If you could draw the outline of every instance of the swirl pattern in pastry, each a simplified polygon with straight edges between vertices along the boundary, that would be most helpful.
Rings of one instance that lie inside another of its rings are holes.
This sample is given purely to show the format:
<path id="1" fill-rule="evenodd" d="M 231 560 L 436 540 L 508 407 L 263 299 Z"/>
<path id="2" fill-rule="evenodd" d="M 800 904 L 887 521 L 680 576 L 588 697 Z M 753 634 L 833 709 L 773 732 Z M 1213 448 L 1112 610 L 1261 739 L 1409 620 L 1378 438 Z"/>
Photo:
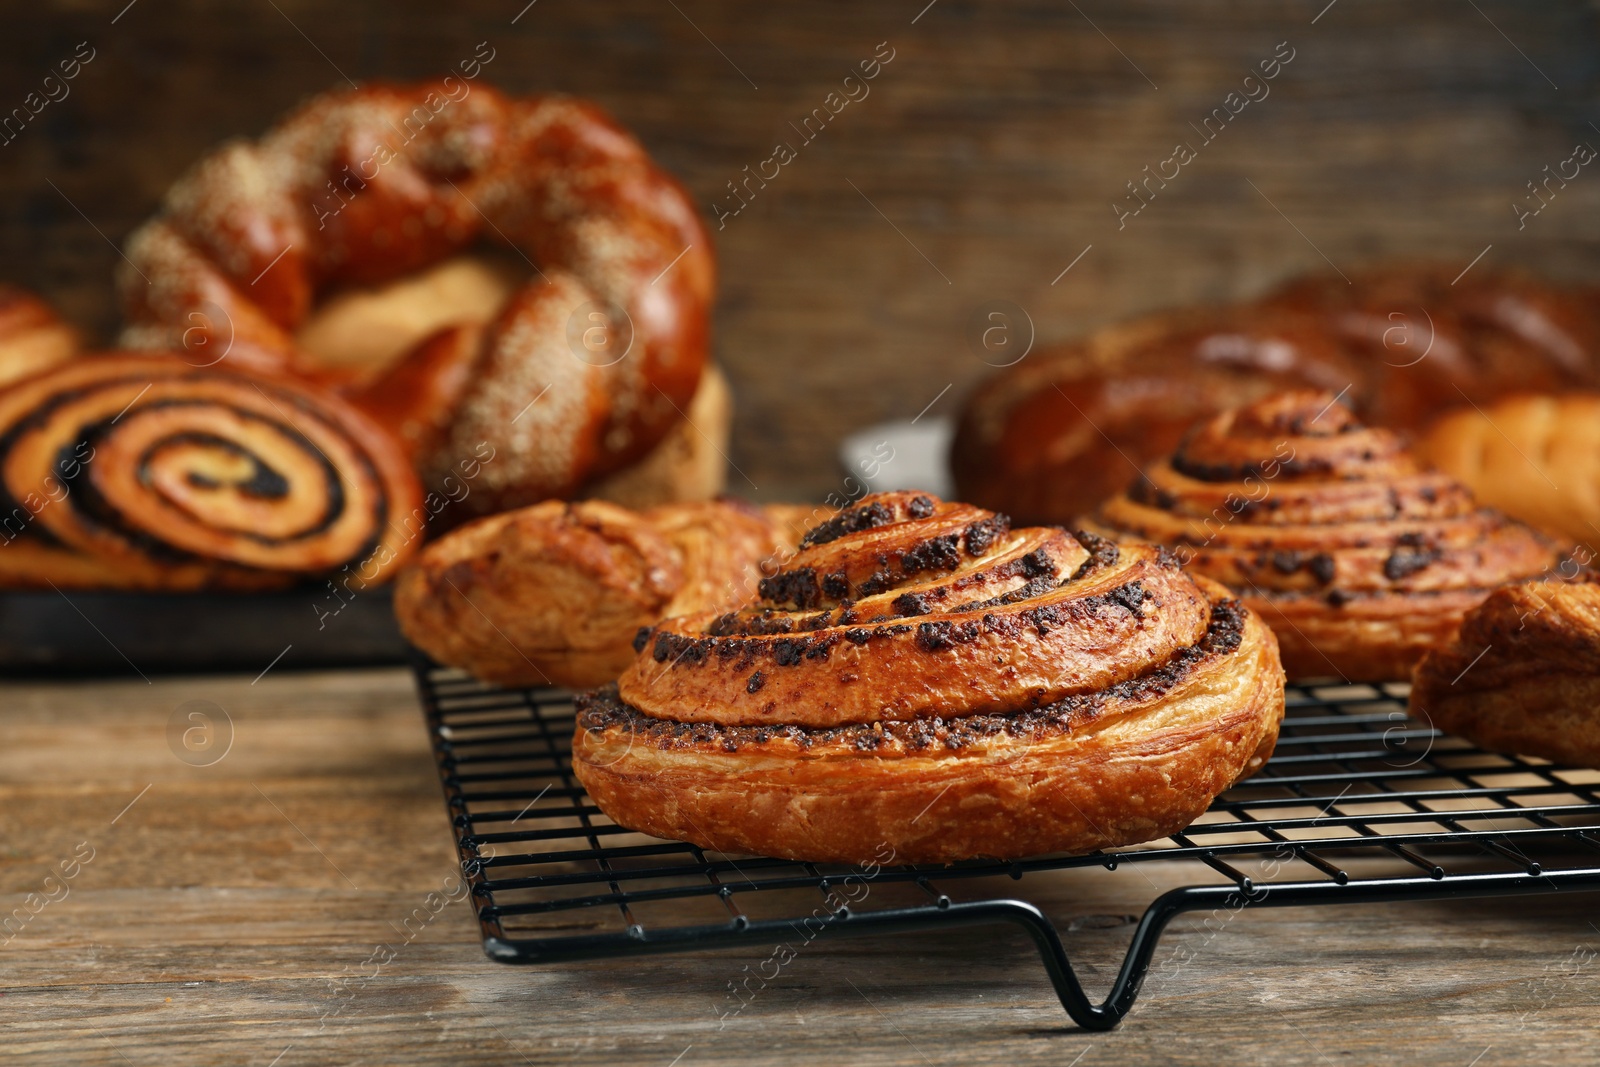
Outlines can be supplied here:
<path id="1" fill-rule="evenodd" d="M 297 382 L 270 376 L 194 368 L 171 356 L 108 355 L 78 358 L 0 393 L 0 511 L 5 518 L 5 542 L 0 547 L 0 582 L 12 586 L 169 589 L 274 587 L 321 575 L 358 579 L 361 587 L 383 578 L 407 559 L 420 542 L 425 518 L 418 484 L 401 450 L 385 433 L 349 405 Z"/>
<path id="2" fill-rule="evenodd" d="M 1101 849 L 1176 832 L 1271 753 L 1283 707 L 1282 675 L 1271 630 L 1215 583 L 1189 577 L 1164 550 L 1050 528 L 1011 529 L 1005 516 L 907 491 L 871 496 L 808 531 L 798 552 L 761 583 L 758 600 L 736 611 L 680 617 L 640 630 L 637 657 L 616 684 L 580 698 L 574 769 L 603 811 L 624 826 L 718 850 L 853 863 L 892 847 L 902 863 Z"/>
<path id="3" fill-rule="evenodd" d="M 1393 431 L 1362 426 L 1332 393 L 1297 390 L 1223 413 L 1197 426 L 1171 458 L 1146 468 L 1144 480 L 1102 505 L 1088 526 L 1106 536 L 1145 539 L 1173 547 L 1193 570 L 1232 588 L 1276 630 L 1289 678 L 1341 676 L 1350 681 L 1404 678 L 1424 652 L 1450 639 L 1465 612 L 1504 582 L 1538 574 L 1556 563 L 1557 547 L 1542 534 L 1476 502 L 1467 487 L 1446 475 L 1422 468 Z"/>

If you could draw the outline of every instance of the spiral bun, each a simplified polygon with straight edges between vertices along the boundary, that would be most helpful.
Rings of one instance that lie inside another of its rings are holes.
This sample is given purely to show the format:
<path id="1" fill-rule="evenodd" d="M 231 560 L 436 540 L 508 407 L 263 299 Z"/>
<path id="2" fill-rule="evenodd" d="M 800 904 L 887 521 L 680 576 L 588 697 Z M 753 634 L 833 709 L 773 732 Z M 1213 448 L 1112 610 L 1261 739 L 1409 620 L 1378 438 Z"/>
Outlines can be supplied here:
<path id="1" fill-rule="evenodd" d="M 363 585 L 380 580 L 407 558 L 420 541 L 420 521 L 405 522 L 420 514 L 420 490 L 406 460 L 389 437 L 348 405 L 289 380 L 194 368 L 170 356 L 109 355 L 79 358 L 0 393 L 0 491 L 5 541 L 0 547 L 0 582 L 14 586 L 170 589 L 271 587 L 339 571 Z"/>
<path id="2" fill-rule="evenodd" d="M 616 685 L 583 697 L 574 746 L 575 771 L 604 811 L 622 825 L 712 848 L 817 861 L 862 861 L 888 843 L 902 862 L 942 862 L 977 856 L 1013 857 L 1049 851 L 1086 851 L 1158 837 L 1179 829 L 1271 752 L 1283 706 L 1281 672 L 1271 631 L 1216 584 L 1188 577 L 1163 550 L 1049 528 L 1011 529 L 1006 517 L 914 492 L 871 496 L 808 531 L 797 554 L 761 583 L 759 600 L 736 611 L 677 617 L 640 631 L 637 656 Z"/>
<path id="3" fill-rule="evenodd" d="M 1475 502 L 1468 488 L 1446 475 L 1424 470 L 1392 431 L 1364 427 L 1329 392 L 1287 392 L 1217 416 L 1198 426 L 1170 459 L 1146 467 L 1144 480 L 1103 505 L 1088 525 L 1104 535 L 1152 540 L 1179 549 L 1193 570 L 1239 591 L 1277 632 L 1289 678 L 1340 675 L 1351 681 L 1403 678 L 1425 651 L 1449 639 L 1465 613 L 1501 583 L 1537 574 L 1557 562 L 1556 546 L 1543 535 Z"/>

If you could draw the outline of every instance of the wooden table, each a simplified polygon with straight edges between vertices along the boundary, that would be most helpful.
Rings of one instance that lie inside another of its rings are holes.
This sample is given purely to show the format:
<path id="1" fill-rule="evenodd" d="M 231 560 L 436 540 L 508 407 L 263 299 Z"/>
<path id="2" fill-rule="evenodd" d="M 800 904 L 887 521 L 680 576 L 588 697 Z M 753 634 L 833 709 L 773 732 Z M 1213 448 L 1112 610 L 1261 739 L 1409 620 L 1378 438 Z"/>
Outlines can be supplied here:
<path id="1" fill-rule="evenodd" d="M 1180 967 L 1156 967 L 1133 1016 L 1109 1035 L 1075 1030 L 1057 1003 L 1032 948 L 1018 935 L 978 929 L 927 937 L 814 943 L 740 1015 L 718 1026 L 727 983 L 764 954 L 709 953 L 539 968 L 509 968 L 486 961 L 466 906 L 449 904 L 364 985 L 350 981 L 379 944 L 401 944 L 400 923 L 453 875 L 453 851 L 410 677 L 400 669 L 121 681 L 7 683 L 0 690 L 5 742 L 0 748 L 0 885 L 7 908 L 38 907 L 0 949 L 0 1052 L 7 1062 L 54 1064 L 632 1063 L 1067 1064 L 1432 1064 L 1594 1063 L 1600 941 L 1594 897 L 1245 913 L 1220 927 L 1197 916 L 1177 921 L 1156 956 L 1191 960 Z M 1055 917 L 1090 987 L 1103 990 L 1151 887 L 1128 899 L 1128 882 L 1095 869 L 1030 880 L 1035 900 Z M 199 708 L 214 719 L 220 760 L 196 767 L 175 757 L 168 725 Z"/>

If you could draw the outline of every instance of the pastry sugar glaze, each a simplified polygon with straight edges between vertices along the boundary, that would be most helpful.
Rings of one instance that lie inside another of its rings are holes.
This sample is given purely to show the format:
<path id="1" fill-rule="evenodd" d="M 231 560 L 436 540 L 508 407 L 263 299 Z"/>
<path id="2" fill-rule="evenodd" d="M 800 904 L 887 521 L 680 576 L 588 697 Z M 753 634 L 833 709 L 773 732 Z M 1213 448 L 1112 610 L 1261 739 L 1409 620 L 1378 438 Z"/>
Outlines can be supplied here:
<path id="1" fill-rule="evenodd" d="M 1282 677 L 1271 632 L 1220 585 L 1188 576 L 1162 548 L 1048 527 L 1013 529 L 1006 517 L 918 492 L 872 495 L 808 531 L 794 555 L 760 583 L 757 597 L 739 609 L 670 618 L 639 631 L 636 657 L 616 684 L 580 697 L 574 768 L 603 810 L 623 825 L 716 848 L 819 860 L 854 861 L 888 842 L 902 860 L 928 861 L 1086 850 L 1150 839 L 1178 829 L 1271 752 L 1282 711 Z"/>

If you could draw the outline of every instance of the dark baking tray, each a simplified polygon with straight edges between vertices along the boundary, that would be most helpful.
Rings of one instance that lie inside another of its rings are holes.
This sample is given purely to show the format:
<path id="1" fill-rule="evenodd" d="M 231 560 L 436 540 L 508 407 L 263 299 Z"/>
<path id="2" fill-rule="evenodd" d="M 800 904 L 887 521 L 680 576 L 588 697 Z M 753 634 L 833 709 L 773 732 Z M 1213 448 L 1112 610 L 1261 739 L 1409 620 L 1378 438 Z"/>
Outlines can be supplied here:
<path id="1" fill-rule="evenodd" d="M 261 671 L 273 669 L 395 664 L 406 660 L 406 647 L 393 617 L 391 592 L 386 587 L 362 592 L 340 604 L 324 584 L 268 593 L 234 594 L 213 593 L 171 594 L 50 590 L 0 592 L 0 673 L 7 676 L 96 675 L 149 675 L 174 672 Z"/>
<path id="2" fill-rule="evenodd" d="M 1012 925 L 1032 939 L 1064 1010 L 1082 1027 L 1109 1030 L 1131 1009 L 1168 922 L 1183 913 L 1477 897 L 1506 897 L 1600 889 L 1600 772 L 1484 752 L 1408 716 L 1405 686 L 1290 686 L 1281 741 L 1265 769 L 1216 800 L 1205 816 L 1179 834 L 1143 845 L 1084 856 L 1043 856 L 1021 861 L 883 867 L 871 870 L 717 853 L 628 831 L 602 814 L 571 774 L 572 700 L 563 690 L 500 690 L 418 659 L 416 676 L 464 874 L 471 885 L 483 946 L 492 960 L 523 965 L 736 946 L 748 952 L 825 937 L 936 934 L 962 925 Z M 1030 901 L 1030 888 L 1066 869 L 1096 869 L 1138 899 L 1143 867 L 1154 862 L 1181 872 L 1183 884 L 1158 896 L 1139 919 L 1119 973 L 1099 1003 L 1082 987 L 1051 917 Z"/>

